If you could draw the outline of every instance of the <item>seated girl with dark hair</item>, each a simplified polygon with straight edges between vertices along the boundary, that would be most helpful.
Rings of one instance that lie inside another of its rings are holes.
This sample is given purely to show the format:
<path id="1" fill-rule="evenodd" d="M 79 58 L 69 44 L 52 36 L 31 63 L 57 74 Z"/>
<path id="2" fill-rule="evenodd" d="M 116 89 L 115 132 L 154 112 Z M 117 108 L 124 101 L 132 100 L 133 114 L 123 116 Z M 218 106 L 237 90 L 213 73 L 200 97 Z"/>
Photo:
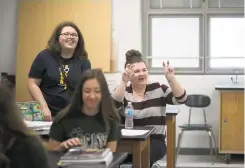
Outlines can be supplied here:
<path id="1" fill-rule="evenodd" d="M 0 116 L 1 114 L 0 121 L 0 167 L 3 168 L 48 168 L 48 159 L 44 148 L 41 141 L 34 132 L 28 129 L 21 115 L 21 113 L 18 109 L 15 103 L 11 93 L 7 90 L 3 88 L 0 88 Z"/>
<path id="2" fill-rule="evenodd" d="M 76 88 L 72 99 L 70 105 L 62 111 L 58 113 L 51 127 L 50 132 L 50 139 L 47 147 L 51 150 L 59 150 L 64 151 L 72 147 L 79 146 L 86 146 L 86 149 L 100 149 L 105 147 L 110 148 L 114 153 L 116 150 L 117 142 L 120 136 L 119 120 L 120 120 L 119 116 L 114 106 L 114 104 L 110 94 L 106 80 L 102 71 L 97 69 L 85 71 L 82 76 L 79 83 Z"/>

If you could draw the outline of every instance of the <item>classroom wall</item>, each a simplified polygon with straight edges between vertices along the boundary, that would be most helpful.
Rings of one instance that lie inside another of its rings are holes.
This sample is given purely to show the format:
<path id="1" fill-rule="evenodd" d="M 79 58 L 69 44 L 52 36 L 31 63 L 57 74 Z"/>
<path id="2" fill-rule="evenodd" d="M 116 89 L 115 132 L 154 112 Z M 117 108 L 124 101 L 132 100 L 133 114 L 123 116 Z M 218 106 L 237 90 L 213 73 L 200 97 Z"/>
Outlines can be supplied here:
<path id="1" fill-rule="evenodd" d="M 123 66 L 125 52 L 129 49 L 134 48 L 141 50 L 141 35 L 140 6 L 139 4 L 140 0 L 113 0 L 113 37 L 117 39 L 118 53 L 117 51 L 118 63 L 118 70 L 122 72 Z M 0 5 L 0 71 L 14 72 L 16 47 L 15 45 L 16 41 L 16 18 L 17 0 L 1 0 Z M 214 127 L 214 131 L 217 142 L 218 142 L 218 136 L 219 102 L 219 92 L 214 90 L 215 84 L 221 83 L 230 82 L 230 76 L 225 76 L 189 75 L 176 76 L 179 81 L 189 94 L 194 93 L 207 94 L 212 98 L 212 102 L 210 106 L 207 110 L 207 120 Z M 190 133 L 187 133 L 183 136 L 182 147 L 189 148 L 208 148 L 209 146 L 207 133 L 194 132 Z M 188 109 L 183 105 L 179 114 L 177 117 L 177 125 L 187 122 L 188 118 Z M 116 83 L 118 83 L 121 77 L 119 73 L 114 73 L 112 74 L 106 74 L 107 79 L 111 88 L 115 87 Z M 167 83 L 163 75 L 151 75 L 149 80 Z M 203 122 L 203 117 L 201 113 L 193 114 L 192 122 Z M 4 19 L 2 16 L 2 11 L 4 11 Z M 240 81 L 244 78 L 240 76 Z M 177 129 L 177 135 L 179 130 Z"/>
<path id="2" fill-rule="evenodd" d="M 18 5 L 17 0 L 0 0 L 0 73 L 6 71 L 10 74 L 15 74 L 16 70 L 16 37 L 17 31 L 16 33 L 17 28 L 16 27 L 17 15 L 17 11 Z"/>

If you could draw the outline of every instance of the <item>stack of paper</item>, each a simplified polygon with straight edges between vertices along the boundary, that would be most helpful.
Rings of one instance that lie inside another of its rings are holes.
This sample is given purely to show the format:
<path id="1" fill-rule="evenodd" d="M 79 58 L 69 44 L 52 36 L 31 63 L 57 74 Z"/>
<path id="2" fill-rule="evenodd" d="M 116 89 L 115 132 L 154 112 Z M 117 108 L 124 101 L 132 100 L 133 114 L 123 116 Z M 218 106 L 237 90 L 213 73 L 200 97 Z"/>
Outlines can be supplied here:
<path id="1" fill-rule="evenodd" d="M 68 166 L 70 168 L 107 168 L 112 161 L 113 159 L 113 155 L 110 149 L 108 148 L 100 150 L 90 150 L 82 151 L 81 149 L 75 148 L 74 150 L 70 149 L 64 156 L 62 156 L 58 164 L 59 166 L 64 167 Z"/>
<path id="2" fill-rule="evenodd" d="M 39 121 L 25 121 L 25 122 L 29 128 L 31 128 L 35 130 L 40 130 L 38 129 L 45 130 L 49 130 L 52 124 L 52 120 L 51 122 Z"/>

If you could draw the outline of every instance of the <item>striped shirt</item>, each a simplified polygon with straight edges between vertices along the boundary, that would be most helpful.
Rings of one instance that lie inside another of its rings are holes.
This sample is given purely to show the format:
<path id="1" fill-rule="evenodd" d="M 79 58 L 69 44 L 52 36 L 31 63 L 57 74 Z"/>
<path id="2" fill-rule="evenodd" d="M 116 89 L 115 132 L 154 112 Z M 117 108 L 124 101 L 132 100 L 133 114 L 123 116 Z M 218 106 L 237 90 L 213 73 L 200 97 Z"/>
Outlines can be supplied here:
<path id="1" fill-rule="evenodd" d="M 165 85 L 160 85 L 160 83 L 156 82 L 154 83 L 148 83 L 146 89 L 144 98 L 142 101 L 138 101 L 134 99 L 132 87 L 131 85 L 127 86 L 124 95 L 125 96 L 123 102 L 119 102 L 116 98 L 115 94 L 113 92 L 111 97 L 115 100 L 115 104 L 118 109 L 127 106 L 128 102 L 132 102 L 132 105 L 134 109 L 134 125 L 137 126 L 155 126 L 155 130 L 154 134 L 164 134 L 165 132 L 166 109 L 166 105 L 169 104 L 176 105 L 185 103 L 185 102 L 187 98 L 186 91 L 184 91 L 183 95 L 182 95 L 178 97 L 174 97 L 170 87 L 169 87 Z"/>

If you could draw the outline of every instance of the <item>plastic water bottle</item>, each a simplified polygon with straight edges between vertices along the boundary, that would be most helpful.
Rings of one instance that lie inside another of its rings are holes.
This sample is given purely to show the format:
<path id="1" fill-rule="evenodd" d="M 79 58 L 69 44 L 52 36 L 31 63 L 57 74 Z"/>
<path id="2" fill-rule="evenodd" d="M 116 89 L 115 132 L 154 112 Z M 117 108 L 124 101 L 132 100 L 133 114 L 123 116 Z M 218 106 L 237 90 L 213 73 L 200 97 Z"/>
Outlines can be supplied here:
<path id="1" fill-rule="evenodd" d="M 128 102 L 128 104 L 125 109 L 125 129 L 132 129 L 134 125 L 133 120 L 133 114 L 134 110 L 132 104 L 132 102 Z"/>

